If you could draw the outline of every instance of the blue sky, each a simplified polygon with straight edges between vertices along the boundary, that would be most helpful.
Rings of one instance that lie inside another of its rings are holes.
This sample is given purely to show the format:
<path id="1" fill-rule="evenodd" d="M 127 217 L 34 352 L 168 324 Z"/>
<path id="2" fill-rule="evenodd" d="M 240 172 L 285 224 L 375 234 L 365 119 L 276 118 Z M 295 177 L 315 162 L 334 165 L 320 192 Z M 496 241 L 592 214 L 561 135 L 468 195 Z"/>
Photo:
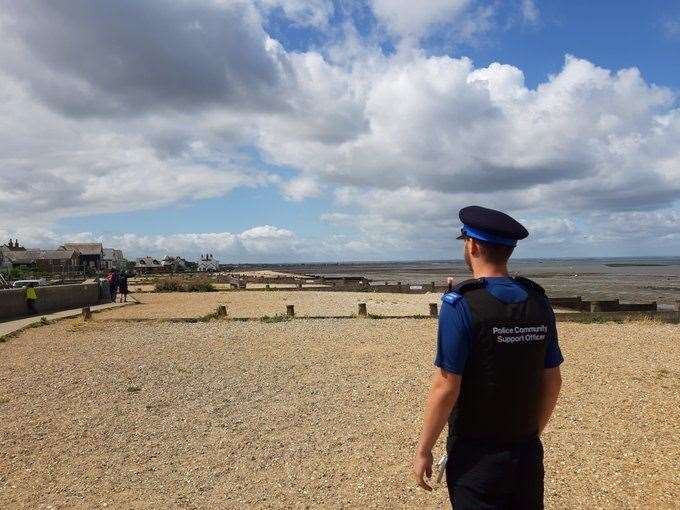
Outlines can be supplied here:
<path id="1" fill-rule="evenodd" d="M 4 96 L 0 177 L 0 236 L 46 247 L 71 239 L 96 240 L 122 248 L 128 256 L 214 253 L 226 262 L 459 258 L 457 209 L 472 204 L 503 208 L 528 225 L 532 237 L 518 249 L 518 256 L 680 255 L 680 65 L 680 5 L 662 1 L 632 2 L 427 0 L 413 5 L 391 0 L 232 0 L 218 5 L 209 1 L 78 1 L 62 5 L 8 1 L 0 22 L 8 35 L 0 45 L 0 96 Z"/>

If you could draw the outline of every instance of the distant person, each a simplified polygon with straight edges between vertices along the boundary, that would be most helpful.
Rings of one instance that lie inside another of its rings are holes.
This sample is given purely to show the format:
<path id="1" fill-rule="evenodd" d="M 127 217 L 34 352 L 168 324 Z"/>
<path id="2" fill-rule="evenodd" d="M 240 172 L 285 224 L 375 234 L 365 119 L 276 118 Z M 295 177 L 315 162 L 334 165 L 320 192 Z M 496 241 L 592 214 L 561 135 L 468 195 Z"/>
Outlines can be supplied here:
<path id="1" fill-rule="evenodd" d="M 116 297 L 118 285 L 118 278 L 117 273 L 115 269 L 110 269 L 106 279 L 108 280 L 111 302 L 116 302 Z"/>
<path id="2" fill-rule="evenodd" d="M 30 315 L 33 315 L 37 313 L 36 309 L 35 304 L 37 300 L 37 295 L 34 282 L 30 282 L 27 286 L 25 296 L 27 308 Z"/>
<path id="3" fill-rule="evenodd" d="M 125 271 L 122 271 L 118 279 L 118 291 L 120 295 L 120 303 L 127 302 L 128 288 L 128 277 Z"/>
<path id="4" fill-rule="evenodd" d="M 444 295 L 440 314 L 434 375 L 424 415 L 422 432 L 414 462 L 414 472 L 418 485 L 427 490 L 432 490 L 424 478 L 432 475 L 432 449 L 445 424 L 449 424 L 445 470 L 450 498 L 456 510 L 501 509 L 544 509 L 544 481 L 543 448 L 540 437 L 554 410 L 561 385 L 560 364 L 564 361 L 559 348 L 554 314 L 542 287 L 528 279 L 508 276 L 507 262 L 518 240 L 528 237 L 528 231 L 513 218 L 499 211 L 473 206 L 460 210 L 465 260 L 475 278 L 462 282 Z"/>

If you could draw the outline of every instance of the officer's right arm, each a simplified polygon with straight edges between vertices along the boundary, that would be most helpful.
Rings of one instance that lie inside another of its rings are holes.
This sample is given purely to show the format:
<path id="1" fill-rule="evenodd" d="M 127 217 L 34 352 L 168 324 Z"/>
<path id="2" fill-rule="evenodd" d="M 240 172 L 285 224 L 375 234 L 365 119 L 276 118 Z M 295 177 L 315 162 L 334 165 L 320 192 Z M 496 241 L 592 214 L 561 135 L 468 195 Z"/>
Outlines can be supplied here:
<path id="1" fill-rule="evenodd" d="M 432 489 L 424 480 L 424 476 L 430 477 L 432 465 L 432 449 L 445 425 L 458 398 L 463 370 L 469 349 L 469 314 L 466 304 L 461 296 L 452 293 L 444 296 L 439 321 L 437 351 L 435 362 L 437 368 L 434 373 L 424 415 L 422 432 L 414 464 L 414 471 L 417 483 L 426 490 Z"/>
<path id="2" fill-rule="evenodd" d="M 555 409 L 561 388 L 562 382 L 560 366 L 564 360 L 559 345 L 555 317 L 551 308 L 550 311 L 551 317 L 549 329 L 548 341 L 541 384 L 539 410 L 539 434 L 541 434 L 547 425 Z"/>

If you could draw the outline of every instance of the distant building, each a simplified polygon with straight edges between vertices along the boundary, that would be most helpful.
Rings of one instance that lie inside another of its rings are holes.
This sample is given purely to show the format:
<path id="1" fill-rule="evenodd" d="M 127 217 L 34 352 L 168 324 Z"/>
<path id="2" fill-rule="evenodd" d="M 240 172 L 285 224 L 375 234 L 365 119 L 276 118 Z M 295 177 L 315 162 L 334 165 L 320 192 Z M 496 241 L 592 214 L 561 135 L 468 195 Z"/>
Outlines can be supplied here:
<path id="1" fill-rule="evenodd" d="M 135 271 L 143 273 L 159 273 L 165 271 L 166 268 L 163 266 L 162 262 L 152 257 L 147 256 L 147 257 L 138 258 L 135 262 Z"/>
<path id="2" fill-rule="evenodd" d="M 121 250 L 109 248 L 103 248 L 102 269 L 122 269 L 125 263 L 125 259 Z"/>
<path id="3" fill-rule="evenodd" d="M 0 246 L 0 251 L 18 251 L 25 250 L 25 248 L 19 245 L 18 241 L 19 240 L 15 238 L 14 243 L 10 237 L 8 244 Z"/>
<path id="4" fill-rule="evenodd" d="M 80 253 L 80 264 L 83 269 L 93 269 L 98 270 L 103 268 L 103 259 L 104 255 L 102 243 L 67 243 L 60 247 L 60 249 L 65 250 L 74 250 Z"/>
<path id="5" fill-rule="evenodd" d="M 171 272 L 184 271 L 187 267 L 187 262 L 184 258 L 177 256 L 172 256 L 166 255 L 161 262 L 164 267 L 167 270 Z"/>
<path id="6" fill-rule="evenodd" d="M 74 272 L 78 271 L 80 264 L 80 254 L 74 250 L 51 250 L 29 249 L 4 251 L 3 256 L 4 266 L 11 268 L 17 268 L 36 269 L 45 272 L 60 274 Z"/>
<path id="7" fill-rule="evenodd" d="M 207 255 L 202 255 L 198 263 L 197 268 L 198 272 L 212 272 L 219 271 L 219 262 L 214 258 L 212 254 L 205 254 Z"/>

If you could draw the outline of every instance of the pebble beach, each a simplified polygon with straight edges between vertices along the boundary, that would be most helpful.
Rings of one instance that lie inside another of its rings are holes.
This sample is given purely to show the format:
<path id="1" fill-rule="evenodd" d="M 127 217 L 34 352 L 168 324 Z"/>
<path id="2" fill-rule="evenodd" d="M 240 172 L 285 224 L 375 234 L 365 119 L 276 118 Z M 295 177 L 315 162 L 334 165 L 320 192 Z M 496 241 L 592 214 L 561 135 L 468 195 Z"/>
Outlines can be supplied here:
<path id="1" fill-rule="evenodd" d="M 285 292 L 146 294 L 136 296 L 144 303 L 98 314 L 89 322 L 71 319 L 28 330 L 0 345 L 0 508 L 449 508 L 445 485 L 428 494 L 414 486 L 410 470 L 433 361 L 436 326 L 435 319 L 327 319 L 272 322 L 215 320 L 193 323 L 162 321 L 179 311 L 186 317 L 213 310 L 217 299 L 232 295 L 228 308 L 246 315 L 284 311 Z M 543 438 L 546 452 L 546 507 L 554 509 L 675 509 L 680 499 L 680 476 L 677 469 L 680 445 L 680 327 L 648 321 L 598 324 L 560 323 L 564 385 L 557 411 Z M 396 315 L 413 310 L 425 313 L 432 295 L 378 295 L 362 298 L 378 311 Z M 356 297 L 332 293 L 297 292 L 301 312 L 310 313 L 345 307 L 352 313 Z M 139 316 L 159 318 L 159 322 L 136 322 Z M 435 456 L 444 451 L 440 441 Z"/>

